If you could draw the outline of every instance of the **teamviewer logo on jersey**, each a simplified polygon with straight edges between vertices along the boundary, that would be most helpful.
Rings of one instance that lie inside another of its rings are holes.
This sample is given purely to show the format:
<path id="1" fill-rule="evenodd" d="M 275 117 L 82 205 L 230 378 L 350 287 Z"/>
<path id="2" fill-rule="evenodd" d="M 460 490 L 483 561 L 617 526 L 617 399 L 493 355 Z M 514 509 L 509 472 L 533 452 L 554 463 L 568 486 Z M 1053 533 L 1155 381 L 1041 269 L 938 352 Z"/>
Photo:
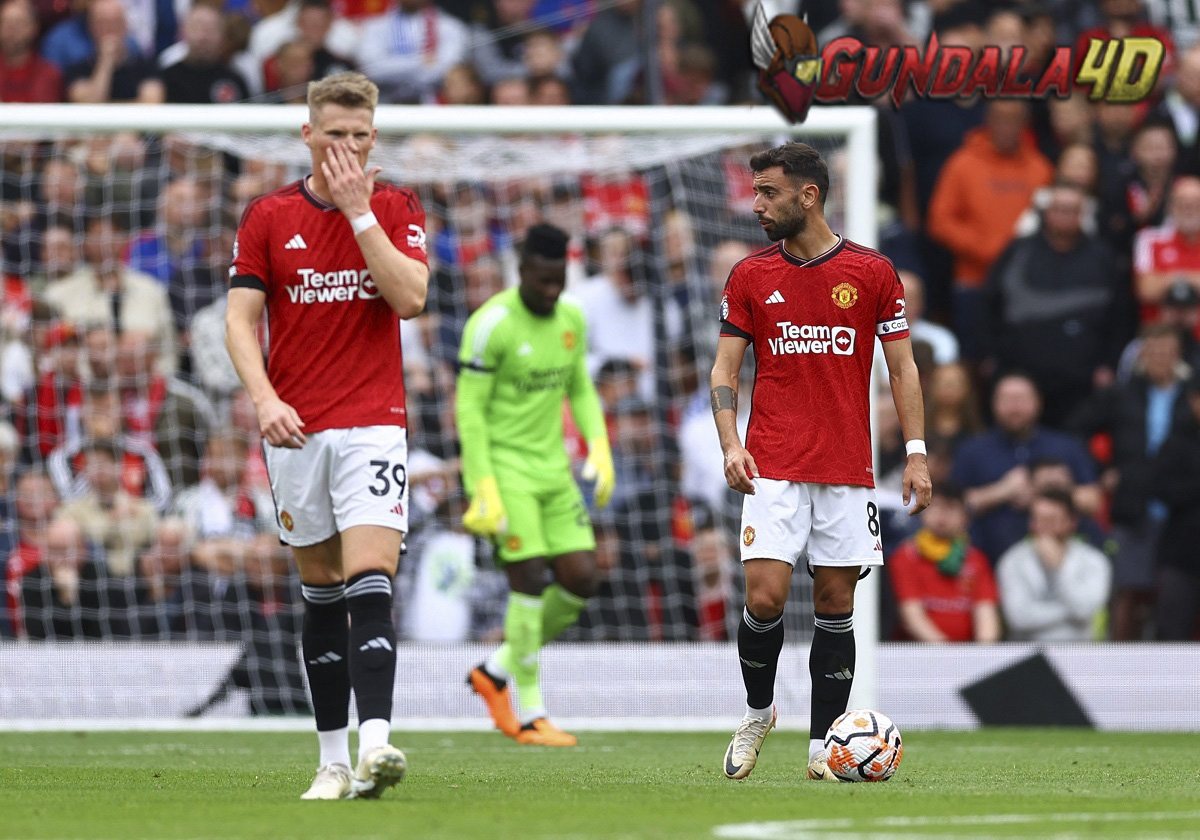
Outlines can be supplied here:
<path id="1" fill-rule="evenodd" d="M 856 331 L 853 327 L 820 325 L 797 325 L 791 322 L 778 322 L 777 327 L 779 335 L 768 340 L 769 347 L 775 355 L 827 354 L 850 356 L 854 353 Z"/>

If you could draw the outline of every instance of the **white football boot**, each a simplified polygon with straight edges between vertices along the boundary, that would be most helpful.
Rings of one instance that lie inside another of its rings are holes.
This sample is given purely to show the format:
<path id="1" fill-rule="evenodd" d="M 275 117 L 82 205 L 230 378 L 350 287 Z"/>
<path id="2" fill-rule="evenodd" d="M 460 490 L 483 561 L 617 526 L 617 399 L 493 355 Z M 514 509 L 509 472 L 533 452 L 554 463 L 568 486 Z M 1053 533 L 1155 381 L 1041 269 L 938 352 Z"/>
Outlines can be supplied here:
<path id="1" fill-rule="evenodd" d="M 301 795 L 302 800 L 336 800 L 346 798 L 351 789 L 352 775 L 350 768 L 343 764 L 328 764 L 318 769 L 315 778 L 307 792 Z"/>
<path id="2" fill-rule="evenodd" d="M 368 752 L 359 762 L 351 782 L 351 788 L 347 798 L 379 798 L 385 790 L 395 785 L 404 778 L 407 768 L 406 758 L 403 752 L 390 745 L 384 745 Z"/>
<path id="3" fill-rule="evenodd" d="M 747 714 L 742 720 L 734 734 L 725 756 L 723 769 L 726 776 L 732 779 L 742 779 L 747 777 L 754 768 L 765 737 L 776 724 L 777 718 L 777 707 L 772 707 L 770 720 L 762 720 Z"/>

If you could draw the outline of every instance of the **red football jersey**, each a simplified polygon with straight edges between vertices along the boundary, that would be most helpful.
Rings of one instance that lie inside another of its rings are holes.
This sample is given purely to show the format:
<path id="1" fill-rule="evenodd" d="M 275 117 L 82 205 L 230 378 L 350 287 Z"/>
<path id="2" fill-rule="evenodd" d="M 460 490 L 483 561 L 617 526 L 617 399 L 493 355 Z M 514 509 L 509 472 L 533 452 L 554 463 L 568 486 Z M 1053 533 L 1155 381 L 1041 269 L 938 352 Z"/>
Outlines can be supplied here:
<path id="1" fill-rule="evenodd" d="M 1183 236 L 1171 223 L 1162 226 L 1143 229 L 1137 232 L 1134 248 L 1134 274 L 1184 272 L 1200 271 L 1200 242 Z M 1143 303 L 1140 307 L 1140 319 L 1143 325 L 1157 320 L 1160 305 Z M 1196 335 L 1200 339 L 1200 323 L 1196 329 Z"/>
<path id="2" fill-rule="evenodd" d="M 748 256 L 732 268 L 721 304 L 722 335 L 737 335 L 752 342 L 757 366 L 752 407 L 745 444 L 765 479 L 874 487 L 870 426 L 870 378 L 876 334 L 885 341 L 908 337 L 903 286 L 891 262 L 878 252 L 840 238 L 837 244 L 824 254 L 806 261 L 789 254 L 781 242 Z"/>
<path id="3" fill-rule="evenodd" d="M 911 538 L 901 544 L 888 560 L 887 567 L 897 602 L 920 600 L 930 620 L 947 636 L 949 641 L 968 642 L 974 640 L 974 606 L 980 603 L 998 603 L 997 588 L 991 568 L 982 552 L 974 547 L 968 547 L 963 567 L 956 577 L 948 577 L 939 571 L 936 564 L 922 557 Z M 897 628 L 897 640 L 912 640 L 902 627 Z"/>
<path id="4" fill-rule="evenodd" d="M 268 377 L 280 398 L 294 408 L 305 423 L 304 432 L 375 425 L 405 425 L 405 398 L 398 318 L 373 283 L 347 218 L 333 205 L 319 199 L 302 180 L 255 199 L 245 211 L 235 239 L 231 285 L 261 289 L 266 293 L 269 339 Z M 371 208 L 393 243 L 403 254 L 426 263 L 425 214 L 416 195 L 405 188 L 376 184 Z"/>

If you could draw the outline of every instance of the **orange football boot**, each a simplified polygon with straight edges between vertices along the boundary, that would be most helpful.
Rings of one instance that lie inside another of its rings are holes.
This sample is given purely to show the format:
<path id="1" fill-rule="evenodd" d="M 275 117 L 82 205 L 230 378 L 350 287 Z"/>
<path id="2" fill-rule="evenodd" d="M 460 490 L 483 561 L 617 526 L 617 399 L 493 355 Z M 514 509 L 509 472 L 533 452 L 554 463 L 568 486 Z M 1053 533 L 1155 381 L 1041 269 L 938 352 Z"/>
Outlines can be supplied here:
<path id="1" fill-rule="evenodd" d="M 507 683 L 493 677 L 480 665 L 470 671 L 467 680 L 473 691 L 483 699 L 496 728 L 509 737 L 517 737 L 521 726 L 513 710 Z"/>
<path id="2" fill-rule="evenodd" d="M 559 746 L 564 747 L 578 745 L 576 737 L 557 728 L 545 718 L 537 718 L 530 723 L 522 726 L 515 737 L 519 743 L 529 745 L 552 746 Z"/>

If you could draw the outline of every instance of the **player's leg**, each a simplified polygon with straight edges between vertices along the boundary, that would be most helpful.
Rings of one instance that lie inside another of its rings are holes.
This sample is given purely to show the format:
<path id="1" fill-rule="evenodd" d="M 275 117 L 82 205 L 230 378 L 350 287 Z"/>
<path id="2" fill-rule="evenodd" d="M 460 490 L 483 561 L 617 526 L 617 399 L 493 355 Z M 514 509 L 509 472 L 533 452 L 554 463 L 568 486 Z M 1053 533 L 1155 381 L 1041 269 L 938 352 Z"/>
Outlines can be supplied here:
<path id="1" fill-rule="evenodd" d="M 588 599 L 594 596 L 599 586 L 601 575 L 596 561 L 595 538 L 588 511 L 577 484 L 572 479 L 560 492 L 548 497 L 543 508 L 543 526 L 550 556 L 553 579 L 544 592 L 543 644 L 553 640 L 577 621 Z"/>
<path id="2" fill-rule="evenodd" d="M 350 686 L 347 653 L 349 638 L 340 547 L 329 499 L 328 468 L 331 457 L 327 432 L 311 435 L 305 448 L 298 450 L 264 446 L 264 454 L 280 527 L 280 538 L 290 545 L 300 576 L 304 609 L 301 637 L 301 648 L 318 735 L 319 755 L 317 775 L 303 799 L 341 799 L 350 792 L 351 777 L 348 729 Z"/>
<path id="3" fill-rule="evenodd" d="M 853 682 L 856 652 L 853 630 L 853 595 L 860 571 L 858 566 L 847 567 L 813 566 L 814 616 L 815 630 L 809 658 L 809 670 L 811 682 L 809 778 L 837 781 L 825 766 L 824 737 L 833 721 L 846 710 Z"/>
<path id="4" fill-rule="evenodd" d="M 810 485 L 813 502 L 813 526 L 809 550 L 809 560 L 814 579 L 813 586 L 815 632 L 809 658 L 811 685 L 809 777 L 836 781 L 825 765 L 824 737 L 832 722 L 846 710 L 853 683 L 856 655 L 853 627 L 854 592 L 862 567 L 883 564 L 878 510 L 873 489 L 862 487 Z"/>
<path id="5" fill-rule="evenodd" d="M 341 533 L 343 564 L 346 576 L 346 603 L 349 616 L 349 674 L 355 697 L 359 722 L 359 744 L 353 795 L 373 799 L 404 776 L 406 765 L 403 754 L 389 743 L 396 665 L 396 636 L 393 617 L 393 591 L 392 586 L 403 538 L 403 532 L 377 525 L 357 525 Z"/>
<path id="6" fill-rule="evenodd" d="M 521 730 L 521 720 L 513 713 L 507 683 L 512 678 L 516 683 L 521 717 L 529 720 L 545 716 L 538 678 L 538 654 L 542 645 L 543 593 L 546 584 L 545 543 L 543 538 L 540 504 L 534 495 L 507 487 L 501 480 L 501 491 L 508 519 L 508 532 L 498 539 L 495 549 L 497 560 L 504 568 L 510 584 L 510 590 L 505 616 L 505 641 L 486 661 L 469 673 L 468 682 L 485 702 L 496 727 L 509 736 L 516 737 Z"/>
<path id="7" fill-rule="evenodd" d="M 350 681 L 354 691 L 359 721 L 358 759 L 350 796 L 357 798 L 375 798 L 402 778 L 407 766 L 403 753 L 389 743 L 396 664 L 396 635 L 393 616 L 393 581 L 408 520 L 407 452 L 404 428 L 395 426 L 376 426 L 338 430 L 340 440 L 332 467 L 331 494 L 335 519 L 341 535 L 341 550 L 349 628 L 348 658 Z"/>
<path id="8" fill-rule="evenodd" d="M 760 480 L 756 484 L 756 494 L 746 497 L 743 504 L 742 559 L 746 585 L 746 601 L 737 635 L 738 652 L 747 701 L 744 716 L 726 752 L 723 769 L 728 778 L 744 779 L 754 769 L 763 741 L 775 724 L 774 685 L 784 634 L 782 618 L 796 556 L 803 551 L 809 530 L 810 510 L 804 485 L 789 482 Z"/>

